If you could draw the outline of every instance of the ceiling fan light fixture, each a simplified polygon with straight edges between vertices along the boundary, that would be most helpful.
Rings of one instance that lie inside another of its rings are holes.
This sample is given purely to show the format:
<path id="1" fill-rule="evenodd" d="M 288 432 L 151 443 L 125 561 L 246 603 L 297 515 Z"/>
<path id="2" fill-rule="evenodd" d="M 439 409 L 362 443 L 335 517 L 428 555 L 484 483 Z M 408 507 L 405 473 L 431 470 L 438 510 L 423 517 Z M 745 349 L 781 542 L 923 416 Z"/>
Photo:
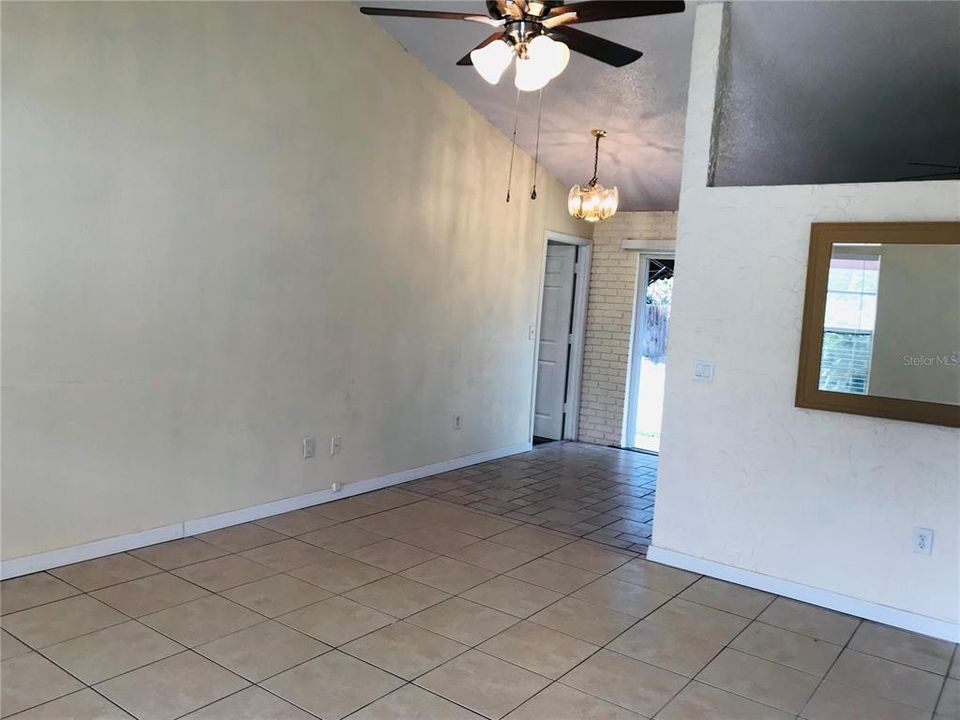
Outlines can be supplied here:
<path id="1" fill-rule="evenodd" d="M 516 64 L 515 85 L 521 91 L 529 92 L 540 90 L 550 81 L 551 77 L 548 66 L 531 58 L 525 58 L 517 56 Z"/>
<path id="2" fill-rule="evenodd" d="M 506 41 L 498 40 L 484 47 L 473 50 L 470 54 L 470 58 L 476 70 L 485 81 L 491 84 L 496 85 L 513 59 L 515 54 L 513 49 Z"/>
<path id="3" fill-rule="evenodd" d="M 542 66 L 542 72 L 548 73 L 551 79 L 562 73 L 569 61 L 570 55 L 569 49 L 564 43 L 556 41 L 546 35 L 539 35 L 531 40 L 527 46 L 527 57 Z"/>

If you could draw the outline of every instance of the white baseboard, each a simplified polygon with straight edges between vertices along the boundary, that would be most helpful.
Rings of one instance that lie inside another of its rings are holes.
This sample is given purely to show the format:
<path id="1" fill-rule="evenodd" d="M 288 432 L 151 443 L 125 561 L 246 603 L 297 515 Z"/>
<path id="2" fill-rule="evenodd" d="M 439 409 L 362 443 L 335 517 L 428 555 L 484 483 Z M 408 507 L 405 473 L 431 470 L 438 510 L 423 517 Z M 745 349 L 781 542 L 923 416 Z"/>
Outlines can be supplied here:
<path id="1" fill-rule="evenodd" d="M 649 546 L 646 558 L 652 561 L 739 584 L 903 629 L 956 643 L 960 641 L 960 625 L 899 609 L 771 576 L 726 565 L 702 558 L 655 546 Z"/>
<path id="2" fill-rule="evenodd" d="M 160 527 L 13 559 L 0 561 L 0 579 L 7 579 L 126 551 L 251 521 L 384 488 L 460 468 L 528 451 L 532 448 L 531 442 L 489 450 L 379 477 L 346 484 L 337 492 L 327 489 L 278 500 L 202 518 L 192 519 Z"/>

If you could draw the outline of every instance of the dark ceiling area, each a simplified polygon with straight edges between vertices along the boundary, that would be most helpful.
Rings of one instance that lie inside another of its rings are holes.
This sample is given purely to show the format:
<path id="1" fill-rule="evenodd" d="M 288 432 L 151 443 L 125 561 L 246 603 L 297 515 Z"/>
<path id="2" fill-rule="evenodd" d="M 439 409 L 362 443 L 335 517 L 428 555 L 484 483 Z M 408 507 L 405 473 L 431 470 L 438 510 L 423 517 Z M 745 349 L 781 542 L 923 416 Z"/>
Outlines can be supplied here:
<path id="1" fill-rule="evenodd" d="M 750 2 L 732 4 L 727 78 L 720 100 L 714 186 L 739 186 L 885 182 L 938 169 L 910 166 L 910 162 L 960 165 L 960 2 Z"/>

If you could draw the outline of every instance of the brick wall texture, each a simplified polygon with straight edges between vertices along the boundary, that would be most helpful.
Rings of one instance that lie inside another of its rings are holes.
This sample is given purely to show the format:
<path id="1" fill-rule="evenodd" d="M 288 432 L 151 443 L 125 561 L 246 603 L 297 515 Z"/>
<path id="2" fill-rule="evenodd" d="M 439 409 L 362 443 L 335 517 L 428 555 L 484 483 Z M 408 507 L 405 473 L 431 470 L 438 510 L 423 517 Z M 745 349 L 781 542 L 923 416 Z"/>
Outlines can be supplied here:
<path id="1" fill-rule="evenodd" d="M 593 250 L 587 313 L 578 434 L 581 441 L 595 444 L 620 446 L 622 441 L 628 368 L 639 253 L 621 249 L 624 239 L 674 239 L 676 232 L 676 212 L 623 212 L 594 227 L 592 242 Z"/>

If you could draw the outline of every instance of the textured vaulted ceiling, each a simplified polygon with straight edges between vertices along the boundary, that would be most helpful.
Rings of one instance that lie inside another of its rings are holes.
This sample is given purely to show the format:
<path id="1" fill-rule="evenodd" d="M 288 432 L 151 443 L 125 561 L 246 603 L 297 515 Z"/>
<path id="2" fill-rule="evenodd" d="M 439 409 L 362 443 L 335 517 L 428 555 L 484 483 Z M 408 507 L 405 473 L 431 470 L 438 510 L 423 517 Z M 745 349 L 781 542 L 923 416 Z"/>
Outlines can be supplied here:
<path id="1" fill-rule="evenodd" d="M 718 185 L 760 185 L 887 181 L 922 170 L 905 165 L 910 160 L 960 164 L 960 2 L 783 1 L 753 2 L 742 0 L 732 3 L 729 84 L 723 91 L 716 180 Z M 677 208 L 695 3 L 688 1 L 685 13 L 587 24 L 579 28 L 644 51 L 644 58 L 624 68 L 614 68 L 574 53 L 566 71 L 546 87 L 540 146 L 540 163 L 567 184 L 588 181 L 592 171 L 592 127 L 604 127 L 611 135 L 601 143 L 600 180 L 606 185 L 618 184 L 623 210 L 671 210 Z M 507 135 L 513 132 L 515 91 L 509 70 L 497 87 L 486 84 L 471 67 L 456 67 L 456 61 L 492 31 L 485 24 L 378 17 L 375 21 Z M 518 144 L 533 155 L 536 130 L 537 94 L 522 93 Z M 482 0 L 421 2 L 370 0 L 362 4 L 449 10 L 487 14 Z"/>
<path id="2" fill-rule="evenodd" d="M 625 68 L 614 68 L 574 52 L 566 71 L 545 89 L 540 145 L 540 163 L 567 184 L 585 183 L 592 175 L 593 141 L 589 129 L 602 126 L 610 135 L 601 144 L 600 179 L 604 185 L 619 185 L 622 210 L 671 210 L 677 207 L 680 179 L 683 133 L 693 27 L 693 9 L 689 6 L 683 14 L 593 23 L 578 26 L 584 30 L 641 50 L 645 56 Z M 379 17 L 375 21 L 507 135 L 513 134 L 515 90 L 509 70 L 497 87 L 488 84 L 470 67 L 458 67 L 455 62 L 493 30 L 489 26 L 465 22 Z M 521 93 L 518 144 L 532 156 L 536 138 L 537 93 Z M 388 2 L 372 0 L 361 4 L 466 12 L 486 15 L 485 3 L 479 0 L 438 2 Z"/>

